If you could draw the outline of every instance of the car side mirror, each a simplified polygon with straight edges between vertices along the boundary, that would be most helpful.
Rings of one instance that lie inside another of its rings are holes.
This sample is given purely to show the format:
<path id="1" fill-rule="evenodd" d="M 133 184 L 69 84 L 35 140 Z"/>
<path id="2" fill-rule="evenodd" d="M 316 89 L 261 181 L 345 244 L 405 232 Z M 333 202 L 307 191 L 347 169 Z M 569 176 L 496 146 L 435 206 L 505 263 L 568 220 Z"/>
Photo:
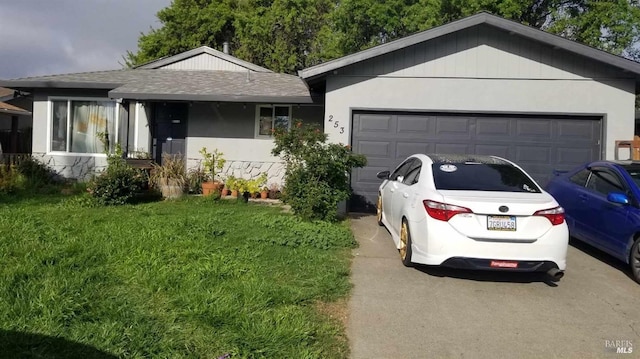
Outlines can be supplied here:
<path id="1" fill-rule="evenodd" d="M 614 192 L 612 192 L 607 195 L 607 200 L 610 202 L 618 204 L 626 205 L 630 204 L 630 201 L 628 196 L 622 193 Z"/>
<path id="2" fill-rule="evenodd" d="M 385 180 L 388 180 L 390 175 L 390 171 L 386 170 L 388 171 L 382 171 L 377 173 L 377 178 Z"/>

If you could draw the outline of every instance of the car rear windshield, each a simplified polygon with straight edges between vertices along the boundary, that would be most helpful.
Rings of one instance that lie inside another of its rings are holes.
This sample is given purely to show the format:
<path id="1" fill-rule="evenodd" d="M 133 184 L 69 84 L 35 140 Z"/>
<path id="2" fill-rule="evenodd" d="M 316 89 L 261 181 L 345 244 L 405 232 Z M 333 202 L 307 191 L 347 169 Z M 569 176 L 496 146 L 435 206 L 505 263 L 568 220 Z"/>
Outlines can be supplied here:
<path id="1" fill-rule="evenodd" d="M 540 193 L 539 187 L 526 175 L 522 171 L 508 163 L 491 163 L 465 162 L 463 163 L 436 163 L 432 164 L 434 182 L 437 189 L 444 190 L 498 191 L 503 192 L 517 192 Z"/>

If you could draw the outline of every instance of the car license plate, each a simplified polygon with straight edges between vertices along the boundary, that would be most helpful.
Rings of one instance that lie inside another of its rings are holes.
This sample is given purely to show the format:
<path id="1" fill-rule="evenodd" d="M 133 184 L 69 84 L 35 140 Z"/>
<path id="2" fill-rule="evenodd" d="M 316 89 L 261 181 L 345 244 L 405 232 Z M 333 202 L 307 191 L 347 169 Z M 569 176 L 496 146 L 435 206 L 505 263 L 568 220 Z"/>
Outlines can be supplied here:
<path id="1" fill-rule="evenodd" d="M 487 219 L 487 230 L 508 231 L 516 231 L 516 216 L 488 216 Z"/>
<path id="2" fill-rule="evenodd" d="M 514 261 L 496 261 L 492 260 L 490 263 L 490 267 L 497 268 L 518 268 L 518 262 Z"/>

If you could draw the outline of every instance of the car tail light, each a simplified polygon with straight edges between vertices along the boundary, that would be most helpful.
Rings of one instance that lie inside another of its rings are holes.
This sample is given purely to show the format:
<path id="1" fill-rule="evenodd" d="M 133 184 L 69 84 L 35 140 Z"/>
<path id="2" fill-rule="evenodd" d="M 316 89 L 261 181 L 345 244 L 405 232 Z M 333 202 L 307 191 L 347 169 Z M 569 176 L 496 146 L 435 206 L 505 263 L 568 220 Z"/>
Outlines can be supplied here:
<path id="1" fill-rule="evenodd" d="M 461 213 L 473 213 L 470 209 L 464 207 L 443 203 L 438 202 L 429 200 L 424 200 L 423 203 L 425 208 L 427 212 L 432 218 L 443 221 L 448 221 L 454 216 Z"/>
<path id="2" fill-rule="evenodd" d="M 565 217 L 564 213 L 565 213 L 564 209 L 561 207 L 557 207 L 555 208 L 543 210 L 538 211 L 533 214 L 535 216 L 542 216 L 547 218 L 552 224 L 553 225 L 558 225 L 563 223 Z"/>

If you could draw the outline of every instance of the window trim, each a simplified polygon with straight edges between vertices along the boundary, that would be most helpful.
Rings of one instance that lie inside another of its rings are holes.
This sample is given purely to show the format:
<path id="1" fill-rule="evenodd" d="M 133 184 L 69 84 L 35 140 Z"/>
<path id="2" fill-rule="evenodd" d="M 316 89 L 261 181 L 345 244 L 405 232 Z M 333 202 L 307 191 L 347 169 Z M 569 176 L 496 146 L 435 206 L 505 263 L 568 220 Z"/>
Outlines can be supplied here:
<path id="1" fill-rule="evenodd" d="M 273 139 L 273 135 L 260 135 L 260 112 L 261 108 L 268 108 L 272 109 L 272 125 L 275 120 L 275 115 L 274 111 L 276 107 L 284 107 L 288 108 L 289 118 L 289 122 L 288 129 L 290 129 L 293 121 L 292 114 L 292 105 L 288 104 L 257 104 L 255 108 L 254 133 L 254 139 Z"/>
<path id="2" fill-rule="evenodd" d="M 46 150 L 46 155 L 65 156 L 78 156 L 102 158 L 106 158 L 108 156 L 103 153 L 84 153 L 65 151 L 53 151 L 51 147 L 53 122 L 53 101 L 67 101 L 67 148 L 69 144 L 69 137 L 71 125 L 71 102 L 76 101 L 91 101 L 112 102 L 116 104 L 115 119 L 115 143 L 119 144 L 118 133 L 120 122 L 120 109 L 118 102 L 108 97 L 87 97 L 65 96 L 47 96 L 47 119 Z"/>

